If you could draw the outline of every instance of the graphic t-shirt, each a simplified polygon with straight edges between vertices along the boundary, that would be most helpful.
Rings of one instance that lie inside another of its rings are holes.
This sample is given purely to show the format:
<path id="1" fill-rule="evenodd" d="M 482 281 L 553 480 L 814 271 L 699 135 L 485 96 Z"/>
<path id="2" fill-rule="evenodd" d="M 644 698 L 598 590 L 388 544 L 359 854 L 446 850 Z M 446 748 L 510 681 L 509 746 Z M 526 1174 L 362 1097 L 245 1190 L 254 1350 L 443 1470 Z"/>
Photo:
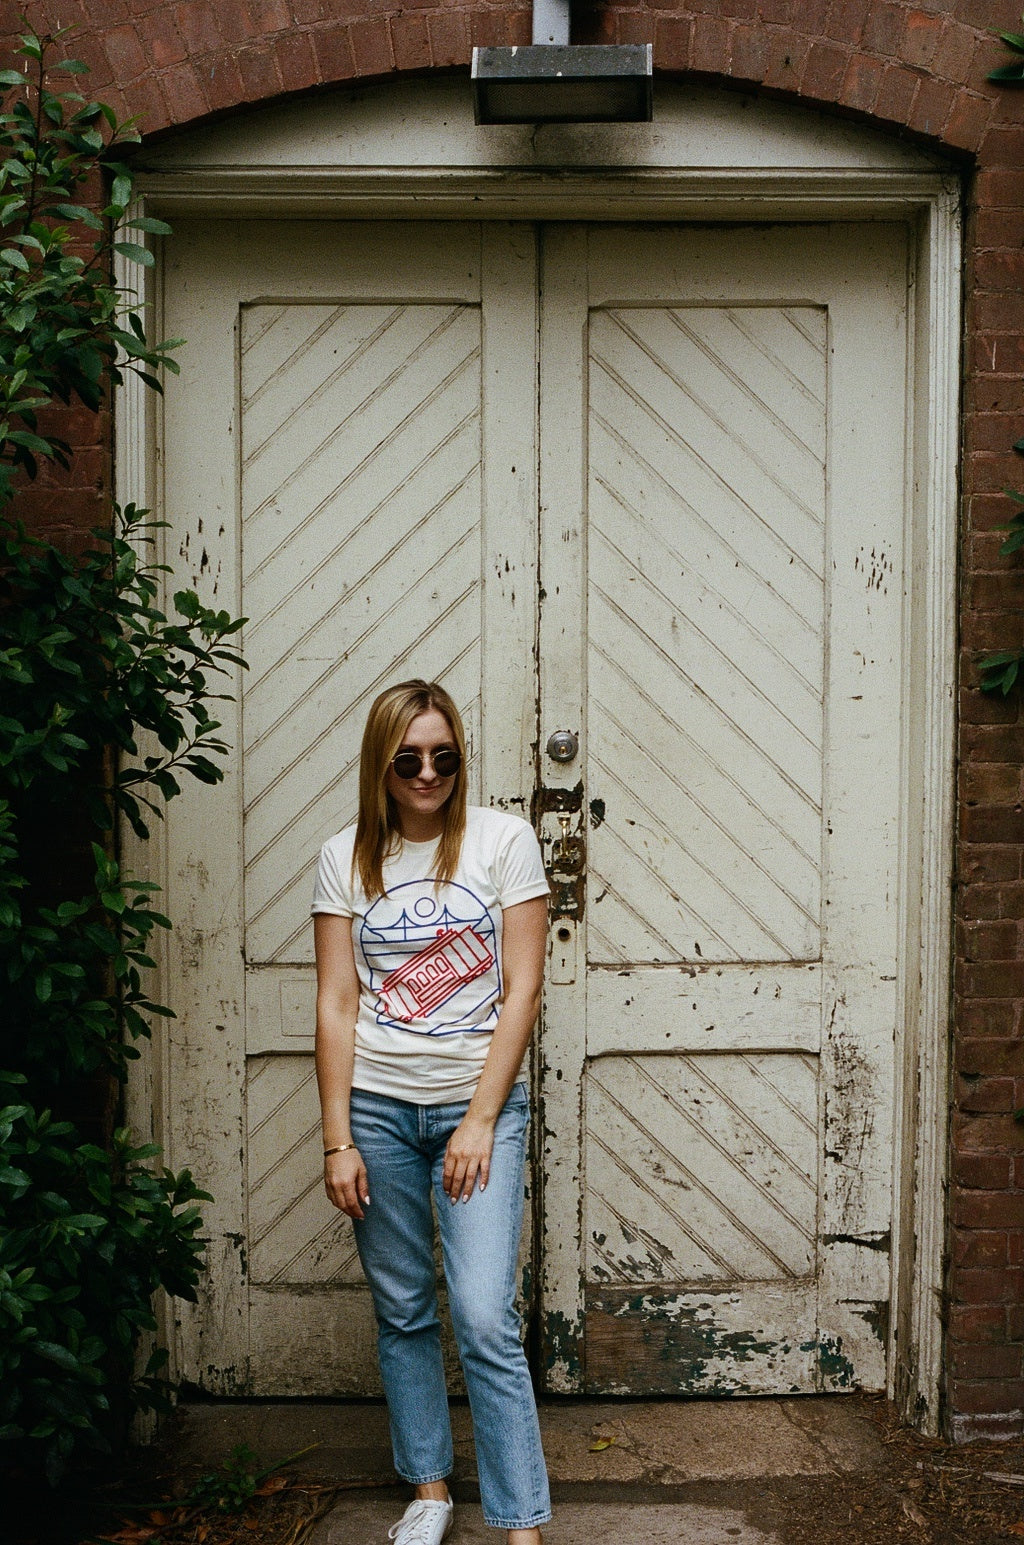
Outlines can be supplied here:
<path id="1" fill-rule="evenodd" d="M 504 993 L 502 970 L 502 909 L 549 893 L 538 842 L 532 829 L 522 818 L 493 809 L 470 806 L 459 864 L 450 883 L 439 886 L 432 876 L 439 841 L 405 843 L 383 866 L 384 894 L 369 900 L 352 872 L 354 825 L 328 840 L 321 850 L 311 912 L 351 917 L 354 953 L 361 991 L 356 1025 L 354 1087 L 420 1104 L 442 1104 L 471 1099 L 483 1066 Z"/>

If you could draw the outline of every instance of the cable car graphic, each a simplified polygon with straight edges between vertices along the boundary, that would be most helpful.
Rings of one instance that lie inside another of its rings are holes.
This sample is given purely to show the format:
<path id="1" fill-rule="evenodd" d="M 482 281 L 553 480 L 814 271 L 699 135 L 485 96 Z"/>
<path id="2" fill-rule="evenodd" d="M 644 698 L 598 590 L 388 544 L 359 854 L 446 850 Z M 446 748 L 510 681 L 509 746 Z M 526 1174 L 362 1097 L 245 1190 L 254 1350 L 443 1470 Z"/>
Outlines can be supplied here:
<path id="1" fill-rule="evenodd" d="M 378 992 L 388 1012 L 398 1021 L 409 1022 L 425 1015 L 464 986 L 487 971 L 493 963 L 495 957 L 484 941 L 470 924 L 458 929 L 440 930 L 432 943 L 412 956 L 384 978 Z"/>

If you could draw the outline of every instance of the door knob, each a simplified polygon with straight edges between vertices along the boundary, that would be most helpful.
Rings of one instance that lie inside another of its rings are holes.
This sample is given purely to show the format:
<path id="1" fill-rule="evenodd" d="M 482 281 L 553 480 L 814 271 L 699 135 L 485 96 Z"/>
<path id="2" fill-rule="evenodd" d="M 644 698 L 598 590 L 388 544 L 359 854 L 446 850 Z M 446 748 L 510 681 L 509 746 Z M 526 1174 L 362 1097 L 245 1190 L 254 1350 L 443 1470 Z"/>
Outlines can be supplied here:
<path id="1" fill-rule="evenodd" d="M 568 763 L 576 757 L 579 747 L 578 737 L 574 732 L 562 730 L 554 732 L 548 739 L 546 747 L 547 753 L 552 760 L 562 763 Z"/>

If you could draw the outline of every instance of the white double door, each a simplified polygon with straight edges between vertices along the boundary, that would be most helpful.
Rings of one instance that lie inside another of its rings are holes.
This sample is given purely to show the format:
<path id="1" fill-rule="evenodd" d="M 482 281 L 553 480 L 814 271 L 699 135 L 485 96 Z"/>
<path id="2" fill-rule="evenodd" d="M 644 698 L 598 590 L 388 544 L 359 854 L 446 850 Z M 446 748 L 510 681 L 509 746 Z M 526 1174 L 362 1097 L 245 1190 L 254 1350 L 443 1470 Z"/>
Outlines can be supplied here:
<path id="1" fill-rule="evenodd" d="M 168 1153 L 213 1191 L 204 1291 L 176 1324 L 179 1375 L 217 1392 L 334 1394 L 375 1390 L 372 1317 L 347 1223 L 324 1200 L 312 1060 L 311 871 L 320 842 L 354 817 L 359 736 L 368 704 L 384 684 L 413 675 L 443 679 L 466 715 L 474 798 L 534 816 L 552 876 L 551 961 L 537 1065 L 537 1165 L 531 1185 L 536 1259 L 523 1259 L 541 1383 L 554 1390 L 781 1392 L 884 1384 L 889 1296 L 900 775 L 907 264 L 903 228 L 878 224 L 722 229 L 468 223 L 180 224 L 165 254 L 164 332 L 187 337 L 182 376 L 168 383 L 159 449 L 173 560 L 218 604 L 244 613 L 247 671 L 222 716 L 235 749 L 224 785 L 190 793 L 170 809 L 166 876 L 176 931 L 169 971 L 177 1018 L 163 1064 Z M 561 729 L 579 742 L 569 762 L 547 755 L 548 736 Z"/>

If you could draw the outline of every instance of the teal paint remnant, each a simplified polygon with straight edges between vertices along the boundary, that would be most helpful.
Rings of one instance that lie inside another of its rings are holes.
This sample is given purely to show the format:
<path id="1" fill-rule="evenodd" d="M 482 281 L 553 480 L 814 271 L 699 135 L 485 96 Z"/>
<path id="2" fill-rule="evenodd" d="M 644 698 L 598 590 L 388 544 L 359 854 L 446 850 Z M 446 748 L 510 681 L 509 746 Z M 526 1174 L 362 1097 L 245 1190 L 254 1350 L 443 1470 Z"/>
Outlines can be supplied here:
<path id="1" fill-rule="evenodd" d="M 544 1316 L 543 1329 L 543 1341 L 545 1365 L 549 1371 L 559 1364 L 563 1365 L 569 1377 L 578 1379 L 582 1377 L 583 1369 L 582 1349 L 583 1343 L 583 1325 L 580 1319 L 572 1320 L 559 1311 L 551 1311 Z"/>
<path id="2" fill-rule="evenodd" d="M 616 1303 L 593 1304 L 616 1316 L 639 1316 L 642 1322 L 640 1340 L 652 1360 L 671 1365 L 675 1371 L 671 1383 L 706 1395 L 746 1393 L 742 1377 L 734 1366 L 790 1352 L 790 1345 L 763 1339 L 752 1332 L 726 1329 L 714 1319 L 710 1303 L 695 1305 L 679 1301 L 678 1296 L 647 1293 L 629 1297 Z"/>
<path id="3" fill-rule="evenodd" d="M 801 1350 L 813 1353 L 816 1359 L 819 1375 L 825 1388 L 855 1388 L 855 1371 L 852 1363 L 842 1351 L 842 1338 L 825 1335 L 801 1344 Z"/>

